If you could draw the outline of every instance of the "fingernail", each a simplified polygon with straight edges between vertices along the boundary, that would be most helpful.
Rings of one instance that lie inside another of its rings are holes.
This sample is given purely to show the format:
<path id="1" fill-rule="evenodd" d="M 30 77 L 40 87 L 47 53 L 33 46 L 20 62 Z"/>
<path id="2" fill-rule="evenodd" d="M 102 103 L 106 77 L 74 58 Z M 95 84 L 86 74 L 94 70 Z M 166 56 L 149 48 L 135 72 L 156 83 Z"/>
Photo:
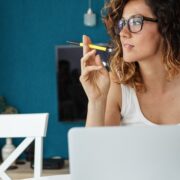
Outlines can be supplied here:
<path id="1" fill-rule="evenodd" d="M 86 35 L 83 35 L 82 39 L 84 40 L 82 41 L 85 41 Z"/>
<path id="2" fill-rule="evenodd" d="M 103 66 L 98 66 L 97 69 L 101 69 L 102 67 Z"/>
<path id="3" fill-rule="evenodd" d="M 92 51 L 93 54 L 97 52 L 96 51 L 94 48 Z"/>

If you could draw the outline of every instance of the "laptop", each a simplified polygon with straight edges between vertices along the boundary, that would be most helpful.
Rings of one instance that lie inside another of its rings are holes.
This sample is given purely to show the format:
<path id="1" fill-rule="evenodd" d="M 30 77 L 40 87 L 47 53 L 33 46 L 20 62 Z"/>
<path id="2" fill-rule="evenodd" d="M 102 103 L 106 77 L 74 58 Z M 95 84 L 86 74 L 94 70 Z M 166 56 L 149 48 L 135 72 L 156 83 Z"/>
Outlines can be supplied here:
<path id="1" fill-rule="evenodd" d="M 70 168 L 71 180 L 180 180 L 180 126 L 170 125 L 164 125 L 162 126 L 157 126 L 145 127 L 141 126 L 103 127 L 79 128 L 73 128 L 69 131 L 68 136 L 69 150 Z"/>

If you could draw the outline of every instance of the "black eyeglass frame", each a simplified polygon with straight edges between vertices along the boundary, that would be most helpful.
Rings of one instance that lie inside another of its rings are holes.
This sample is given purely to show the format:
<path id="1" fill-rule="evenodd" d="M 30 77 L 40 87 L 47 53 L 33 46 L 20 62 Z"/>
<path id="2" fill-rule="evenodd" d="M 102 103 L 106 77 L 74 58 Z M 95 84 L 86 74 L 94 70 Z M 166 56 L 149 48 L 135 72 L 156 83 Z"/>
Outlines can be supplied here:
<path id="1" fill-rule="evenodd" d="M 156 22 L 157 24 L 158 20 L 158 19 L 153 18 L 144 16 L 142 15 L 137 15 L 139 14 L 135 15 L 134 15 L 127 19 L 127 20 L 123 18 L 121 18 L 118 22 L 116 28 L 118 29 L 115 29 L 115 33 L 119 35 L 119 34 L 123 29 L 126 24 L 128 28 L 128 30 L 132 33 L 137 33 L 141 31 L 143 27 L 144 21 Z M 139 30 L 136 32 L 131 31 L 130 25 L 129 23 L 132 18 L 140 18 L 141 20 L 141 26 L 140 30 Z M 120 30 L 119 26 L 119 22 L 122 21 L 123 19 L 123 26 L 121 30 Z"/>

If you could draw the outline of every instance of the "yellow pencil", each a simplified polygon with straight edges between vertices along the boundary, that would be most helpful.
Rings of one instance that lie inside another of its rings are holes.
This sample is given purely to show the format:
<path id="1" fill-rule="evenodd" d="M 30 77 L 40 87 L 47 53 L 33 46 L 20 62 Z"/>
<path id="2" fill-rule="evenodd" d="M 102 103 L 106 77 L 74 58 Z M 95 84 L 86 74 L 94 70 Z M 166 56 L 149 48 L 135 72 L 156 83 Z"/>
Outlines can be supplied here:
<path id="1" fill-rule="evenodd" d="M 112 49 L 108 47 L 102 46 L 91 44 L 89 44 L 89 48 L 99 50 L 101 51 L 105 51 L 112 52 Z M 83 43 L 74 42 L 70 41 L 67 41 L 67 43 L 68 43 L 82 47 L 83 45 Z"/>

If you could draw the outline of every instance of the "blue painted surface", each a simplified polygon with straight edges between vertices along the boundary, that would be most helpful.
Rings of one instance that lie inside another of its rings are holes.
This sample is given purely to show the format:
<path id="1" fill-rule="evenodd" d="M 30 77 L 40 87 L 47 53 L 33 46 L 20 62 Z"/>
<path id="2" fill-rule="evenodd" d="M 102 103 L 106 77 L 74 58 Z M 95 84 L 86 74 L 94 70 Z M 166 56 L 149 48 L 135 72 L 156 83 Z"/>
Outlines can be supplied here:
<path id="1" fill-rule="evenodd" d="M 85 27 L 83 24 L 83 14 L 87 11 L 88 5 L 88 0 L 0 0 L 0 83 L 0 95 L 5 96 L 8 102 L 18 108 L 21 113 L 48 112 L 50 113 L 47 136 L 44 142 L 44 156 L 48 157 L 57 155 L 68 158 L 67 135 L 69 128 L 77 126 L 84 126 L 84 123 L 63 123 L 58 121 L 57 102 L 56 66 L 55 55 L 55 46 L 65 44 L 66 40 L 73 40 L 80 41 L 83 34 L 91 35 L 93 42 L 107 42 L 108 38 L 104 26 L 101 21 L 100 12 L 104 2 L 104 0 L 92 0 L 92 8 L 97 15 L 97 26 L 93 27 Z"/>

